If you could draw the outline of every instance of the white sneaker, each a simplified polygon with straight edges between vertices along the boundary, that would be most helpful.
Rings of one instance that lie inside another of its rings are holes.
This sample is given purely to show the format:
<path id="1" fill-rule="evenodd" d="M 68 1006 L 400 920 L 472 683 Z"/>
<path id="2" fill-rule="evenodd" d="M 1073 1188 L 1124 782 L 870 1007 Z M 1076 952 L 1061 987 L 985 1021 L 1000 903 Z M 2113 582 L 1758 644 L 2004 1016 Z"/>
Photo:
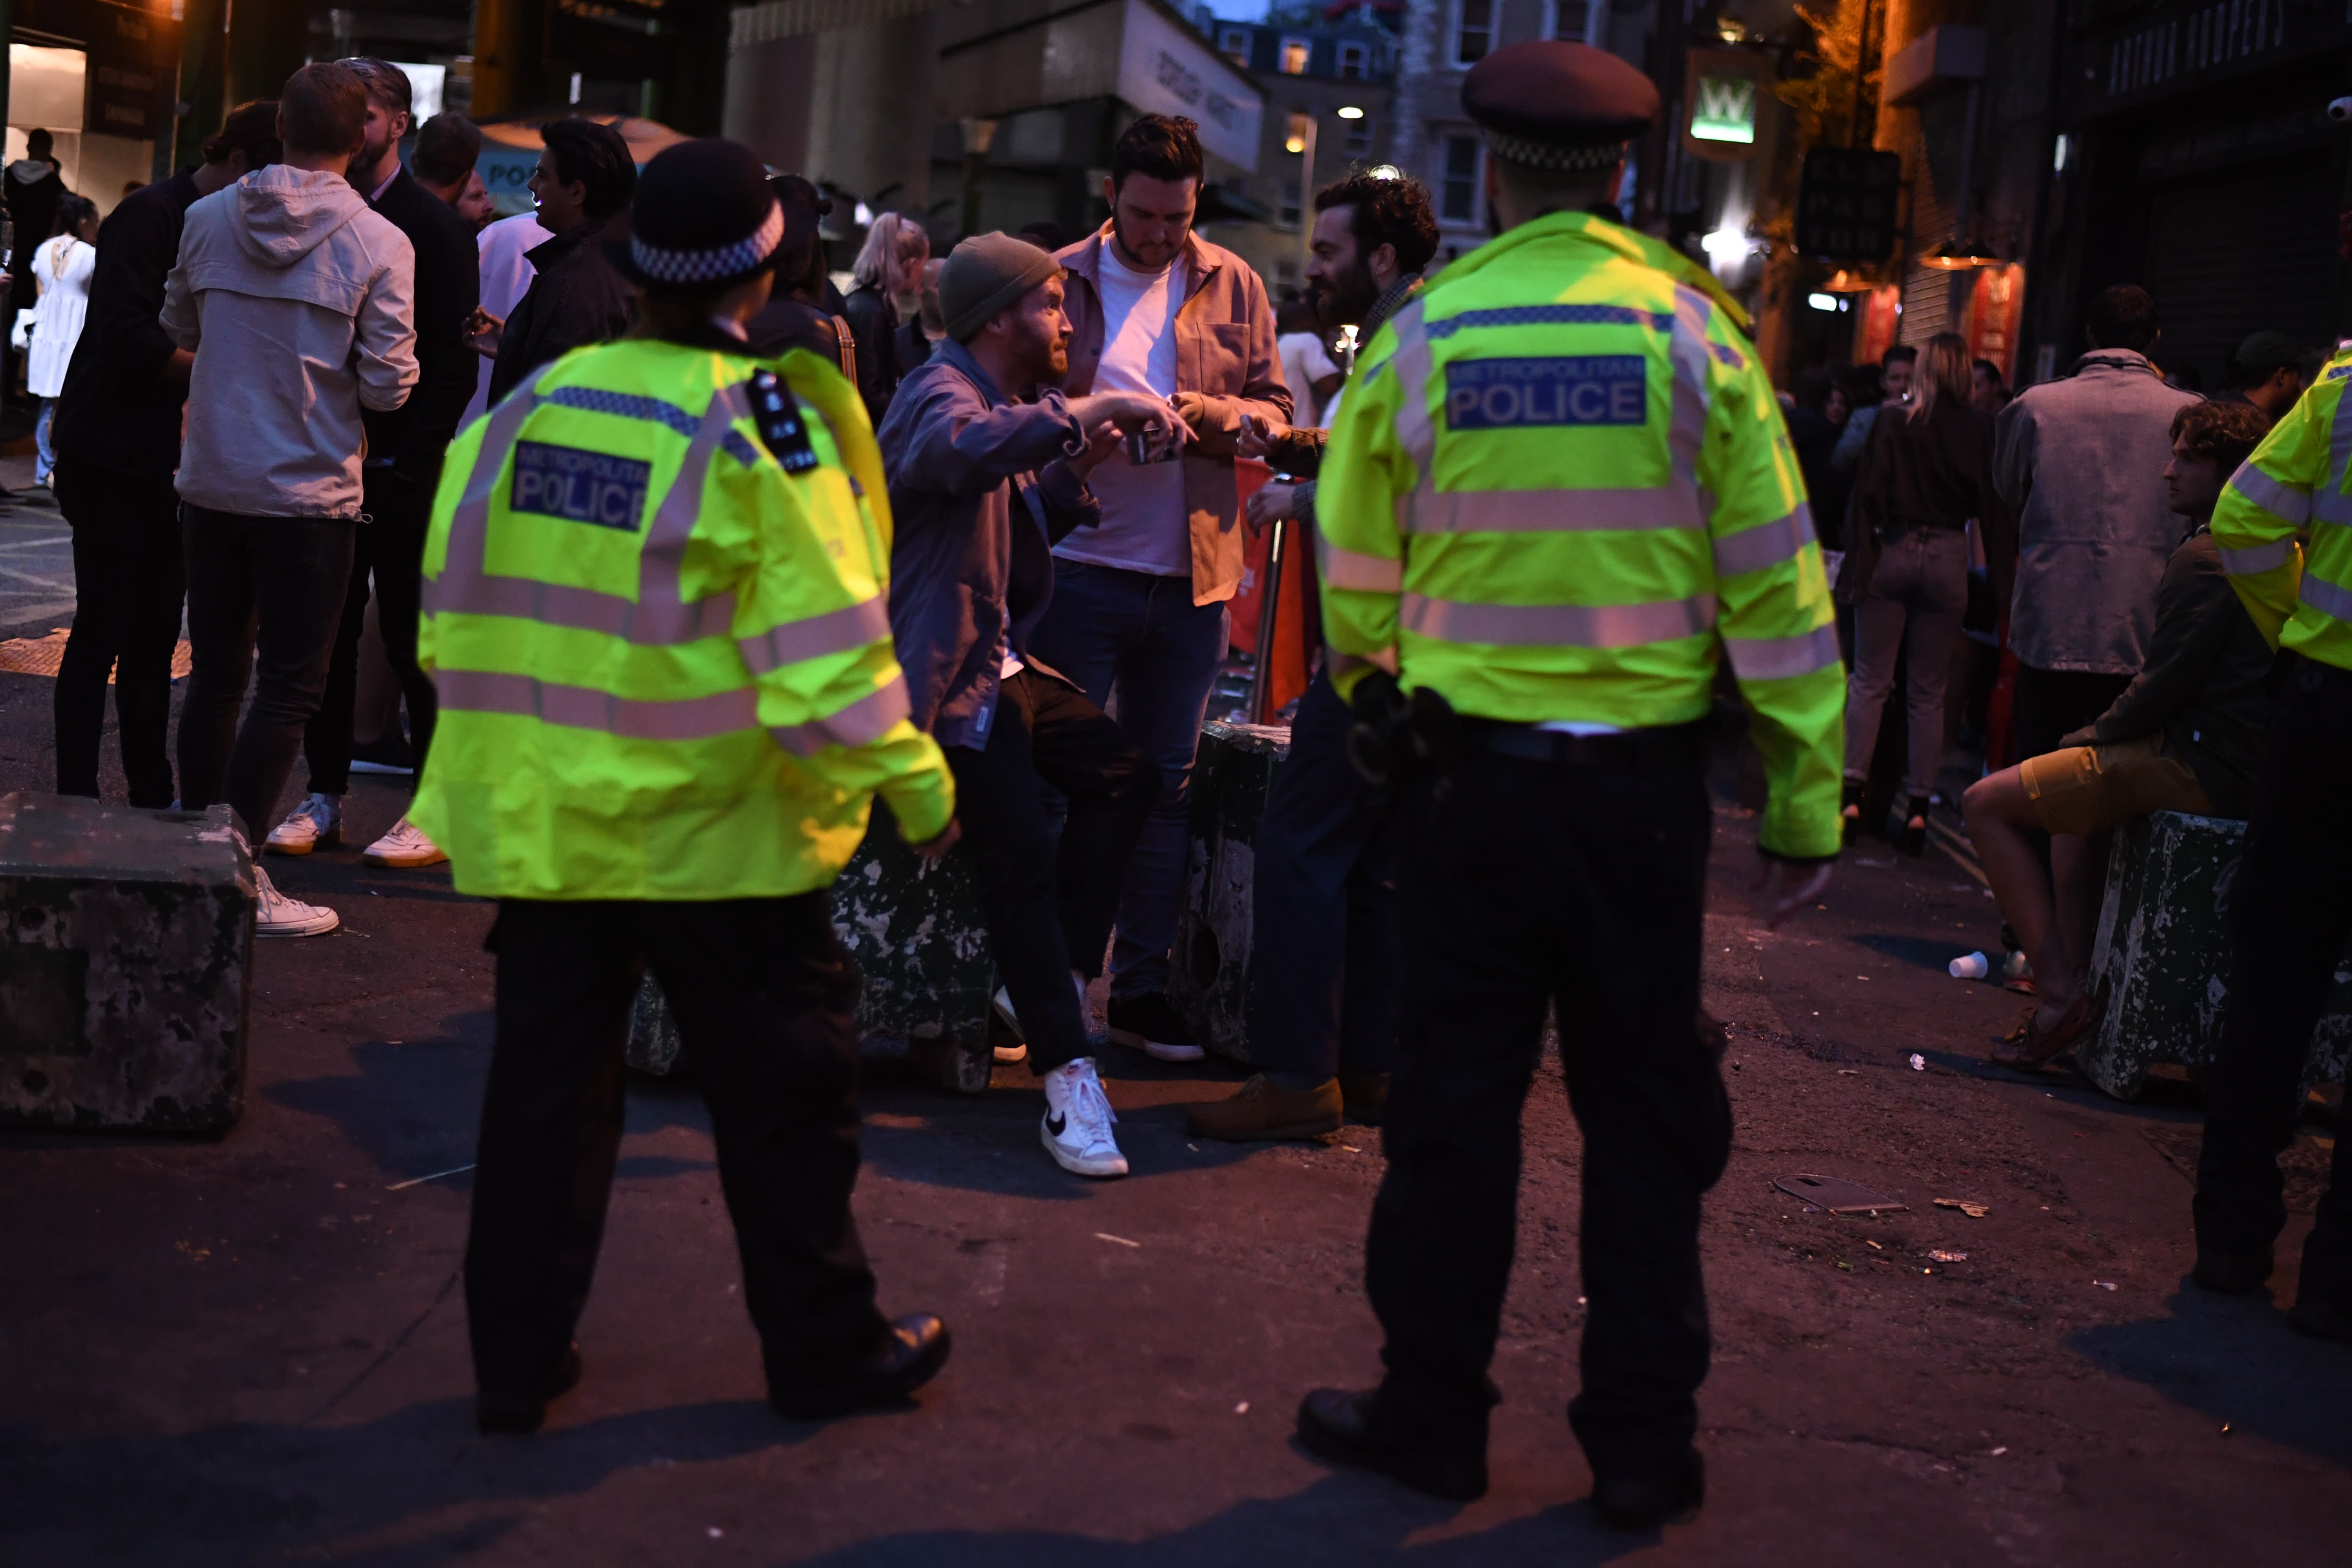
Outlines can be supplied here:
<path id="1" fill-rule="evenodd" d="M 403 817 L 383 836 L 367 847 L 362 858 L 368 864 L 395 868 L 415 868 L 446 862 L 448 858 L 425 834 Z"/>
<path id="2" fill-rule="evenodd" d="M 257 884 L 257 935 L 264 937 L 304 937 L 326 934 L 339 928 L 340 917 L 331 908 L 303 903 L 279 893 L 266 870 L 257 865 L 254 868 Z"/>
<path id="3" fill-rule="evenodd" d="M 1092 1058 L 1080 1058 L 1043 1075 L 1048 1108 L 1041 1124 L 1041 1139 L 1050 1155 L 1068 1172 L 1090 1177 L 1117 1177 L 1128 1174 L 1129 1163 L 1117 1145 L 1111 1128 L 1117 1118 L 1103 1089 Z"/>
<path id="4" fill-rule="evenodd" d="M 992 1003 L 994 1009 L 1008 1029 L 1016 1035 L 1021 1034 L 1021 1026 L 1006 989 L 1001 985 L 994 994 Z M 993 1046 L 992 1049 L 993 1060 L 1000 1064 L 1017 1064 L 1027 1059 L 1028 1048 L 1024 1039 L 1016 1039 L 1012 1044 Z"/>
<path id="5" fill-rule="evenodd" d="M 317 848 L 341 844 L 341 804 L 340 796 L 314 793 L 307 795 L 287 817 L 268 833 L 266 842 L 267 850 L 286 855 L 308 855 Z"/>

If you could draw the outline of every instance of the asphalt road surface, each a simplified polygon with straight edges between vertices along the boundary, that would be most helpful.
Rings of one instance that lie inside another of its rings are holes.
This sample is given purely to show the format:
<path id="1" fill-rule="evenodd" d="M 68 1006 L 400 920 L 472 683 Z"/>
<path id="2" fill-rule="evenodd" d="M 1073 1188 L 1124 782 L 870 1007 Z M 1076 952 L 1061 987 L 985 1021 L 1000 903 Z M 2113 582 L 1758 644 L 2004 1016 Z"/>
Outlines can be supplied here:
<path id="1" fill-rule="evenodd" d="M 475 1435 L 459 1270 L 468 1196 L 468 1163 L 490 1034 L 487 906 L 455 896 L 442 874 L 369 871 L 350 848 L 276 868 L 288 889 L 343 912 L 340 935 L 264 946 L 257 960 L 248 1115 L 221 1142 L 53 1136 L 0 1138 L 0 1564 L 1003 1564 L 1010 1568 L 1163 1568 L 1175 1564 L 2123 1564 L 2341 1562 L 2352 1496 L 2352 1348 L 2296 1339 L 2283 1322 L 2312 1194 L 2302 1184 L 2273 1299 L 2217 1300 L 2185 1283 L 2197 1101 L 2181 1083 L 2123 1106 L 2064 1072 L 2030 1079 L 1979 1065 L 2020 1001 L 1942 973 L 1952 953 L 1995 944 L 1992 903 L 1950 858 L 1903 859 L 1880 843 L 1849 857 L 1821 910 L 1768 935 L 1743 892 L 1752 821 L 1724 791 L 1706 952 L 1707 1005 L 1728 1023 L 1737 1147 L 1704 1223 L 1717 1359 L 1701 1401 L 1710 1500 L 1697 1521 L 1645 1536 L 1603 1532 L 1580 1503 L 1591 1483 L 1561 1415 L 1577 1384 L 1579 1142 L 1551 1058 L 1529 1100 L 1518 1256 L 1497 1359 L 1492 1494 L 1458 1509 L 1310 1459 L 1289 1436 L 1303 1391 L 1375 1377 L 1379 1335 L 1361 1290 L 1360 1240 L 1382 1163 L 1378 1134 L 1352 1125 L 1326 1143 L 1235 1149 L 1186 1140 L 1183 1105 L 1233 1091 L 1237 1071 L 1170 1069 L 1114 1047 L 1104 1065 L 1134 1175 L 1093 1184 L 1054 1169 L 1037 1146 L 1038 1093 L 1018 1068 L 977 1099 L 953 1100 L 877 1068 L 870 1077 L 858 1216 L 890 1310 L 940 1310 L 958 1335 L 953 1361 L 914 1408 L 824 1424 L 783 1422 L 766 1408 L 703 1108 L 688 1087 L 637 1079 L 597 1285 L 580 1331 L 588 1376 L 534 1440 Z M 46 785 L 47 682 L 0 675 L 0 789 Z M 1770 1183 L 1801 1171 L 1865 1182 L 1910 1205 L 1879 1220 L 1808 1213 Z M 355 780 L 349 837 L 362 845 L 401 812 L 400 788 Z M 1940 1195 L 1989 1205 L 1982 1219 L 1932 1205 Z"/>

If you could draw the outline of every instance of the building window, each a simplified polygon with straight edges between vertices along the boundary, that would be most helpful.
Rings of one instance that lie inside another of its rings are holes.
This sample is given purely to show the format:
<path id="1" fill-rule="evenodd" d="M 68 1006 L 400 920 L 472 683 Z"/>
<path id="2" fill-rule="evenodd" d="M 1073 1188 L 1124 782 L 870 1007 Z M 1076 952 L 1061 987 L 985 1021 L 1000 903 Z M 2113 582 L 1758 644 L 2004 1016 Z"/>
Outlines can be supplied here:
<path id="1" fill-rule="evenodd" d="M 1475 135 L 1460 134 L 1446 136 L 1443 142 L 1443 174 L 1441 184 L 1440 216 L 1445 222 L 1468 224 L 1476 222 L 1481 150 L 1479 139 Z"/>
<path id="2" fill-rule="evenodd" d="M 1606 13 L 1605 7 L 1596 0 L 1547 0 L 1543 36 L 1549 38 L 1591 43 L 1595 41 L 1592 36 Z"/>
<path id="3" fill-rule="evenodd" d="M 1294 154 L 1302 154 L 1307 151 L 1316 126 L 1311 116 L 1305 112 L 1294 111 L 1288 114 L 1285 147 L 1286 152 Z"/>
<path id="4" fill-rule="evenodd" d="M 1282 74 L 1299 76 L 1307 74 L 1311 58 L 1311 40 L 1295 37 L 1286 37 L 1282 40 L 1278 59 L 1278 68 Z"/>
<path id="5" fill-rule="evenodd" d="M 1250 65 L 1252 37 L 1248 30 L 1236 27 L 1222 29 L 1219 38 L 1219 47 L 1222 53 L 1237 67 L 1247 69 Z"/>
<path id="6" fill-rule="evenodd" d="M 1360 42 L 1341 42 L 1338 53 L 1338 74 L 1341 80 L 1363 80 L 1369 79 L 1370 46 Z"/>
<path id="7" fill-rule="evenodd" d="M 1346 122 L 1347 128 L 1344 147 L 1346 153 L 1352 157 L 1369 156 L 1372 150 L 1373 139 L 1373 121 L 1370 114 Z"/>
<path id="8" fill-rule="evenodd" d="M 1455 0 L 1454 25 L 1453 31 L 1453 65 L 1458 68 L 1468 68 L 1486 57 L 1492 47 L 1496 0 Z"/>

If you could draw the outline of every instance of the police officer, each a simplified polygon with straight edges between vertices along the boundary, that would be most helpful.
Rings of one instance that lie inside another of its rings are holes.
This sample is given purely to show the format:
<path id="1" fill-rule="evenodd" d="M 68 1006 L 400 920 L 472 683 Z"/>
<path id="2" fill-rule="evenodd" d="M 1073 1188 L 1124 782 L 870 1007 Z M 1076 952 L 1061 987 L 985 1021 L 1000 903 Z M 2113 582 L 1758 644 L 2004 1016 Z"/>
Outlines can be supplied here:
<path id="1" fill-rule="evenodd" d="M 1484 1493 L 1492 1355 L 1512 1257 L 1521 1115 L 1549 1005 L 1556 1005 L 1570 1097 L 1583 1135 L 1583 1385 L 1569 1414 L 1594 1475 L 1593 1503 L 1610 1522 L 1643 1527 L 1690 1513 L 1704 1498 L 1694 1402 L 1710 1352 L 1696 1240 L 1701 1194 L 1722 1173 L 1731 1129 L 1717 1055 L 1694 1029 L 1710 811 L 1704 783 L 1705 728 L 1718 657 L 1730 659 L 1770 789 L 1757 837 L 1764 856 L 1801 868 L 1774 918 L 1821 891 L 1837 848 L 1843 676 L 1824 571 L 1777 402 L 1733 304 L 1702 268 L 1610 219 L 1626 147 L 1655 117 L 1655 89 L 1628 64 L 1581 45 L 1541 41 L 1499 49 L 1468 74 L 1462 99 L 1488 142 L 1486 193 L 1502 237 L 1451 266 L 1370 344 L 1332 435 L 1318 500 L 1322 597 L 1335 682 L 1363 717 L 1358 754 L 1427 757 L 1407 779 L 1402 949 L 1412 962 L 1367 1258 L 1368 1291 L 1386 1332 L 1384 1381 L 1373 1391 L 1310 1393 L 1297 1418 L 1305 1447 L 1447 1499 Z"/>
<path id="2" fill-rule="evenodd" d="M 935 1316 L 883 1320 L 849 1207 L 858 1157 L 855 973 L 832 931 L 827 889 L 864 835 L 875 792 L 931 855 L 954 841 L 952 783 L 936 744 L 912 726 L 886 611 L 889 526 L 879 456 L 853 387 L 804 351 L 768 365 L 744 346 L 741 325 L 765 303 L 785 220 L 751 152 L 705 139 L 667 149 L 646 168 L 631 234 L 612 258 L 638 288 L 638 328 L 629 339 L 570 353 L 536 372 L 453 446 L 426 542 L 421 655 L 438 689 L 441 720 L 412 818 L 448 852 L 460 891 L 496 898 L 496 1037 L 484 1105 L 465 1283 L 483 1431 L 530 1432 L 581 1373 L 572 1331 L 589 1288 L 623 1124 L 622 1057 L 633 996 L 648 964 L 668 997 L 706 1098 L 772 1405 L 790 1416 L 820 1417 L 905 1397 L 944 1363 L 949 1331 Z"/>
<path id="3" fill-rule="evenodd" d="M 2286 1215 L 2277 1157 L 2292 1141 L 2304 1098 L 2303 1069 L 2352 927 L 2352 822 L 2344 810 L 2342 782 L 2352 770 L 2352 351 L 2336 353 L 2227 484 L 2210 524 L 2231 583 L 2258 626 L 2287 656 L 2256 782 L 2242 858 L 2231 895 L 2236 948 L 2199 1167 L 2194 1209 L 2197 1284 L 2223 1293 L 2252 1294 L 2265 1289 Z M 2328 1187 L 2305 1244 L 2291 1327 L 2312 1336 L 2352 1342 L 2352 1139 L 2338 1138 Z"/>

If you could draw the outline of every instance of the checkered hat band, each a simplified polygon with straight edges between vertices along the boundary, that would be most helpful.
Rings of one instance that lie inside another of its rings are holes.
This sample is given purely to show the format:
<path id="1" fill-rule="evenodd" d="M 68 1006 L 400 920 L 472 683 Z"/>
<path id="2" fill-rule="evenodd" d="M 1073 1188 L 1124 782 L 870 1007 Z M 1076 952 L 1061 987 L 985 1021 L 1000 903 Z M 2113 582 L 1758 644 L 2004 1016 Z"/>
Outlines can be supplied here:
<path id="1" fill-rule="evenodd" d="M 631 237 L 631 258 L 637 268 L 648 278 L 666 284 L 685 285 L 729 280 L 751 272 L 773 254 L 783 235 L 786 222 L 781 204 L 772 202 L 767 216 L 755 233 L 733 244 L 708 250 L 668 249 L 650 245 L 639 237 Z"/>
<path id="2" fill-rule="evenodd" d="M 1486 142 L 1493 153 L 1507 162 L 1535 169 L 1556 172 L 1579 172 L 1606 168 L 1624 158 L 1628 143 L 1618 142 L 1570 147 L 1538 142 L 1489 129 L 1485 132 Z"/>

